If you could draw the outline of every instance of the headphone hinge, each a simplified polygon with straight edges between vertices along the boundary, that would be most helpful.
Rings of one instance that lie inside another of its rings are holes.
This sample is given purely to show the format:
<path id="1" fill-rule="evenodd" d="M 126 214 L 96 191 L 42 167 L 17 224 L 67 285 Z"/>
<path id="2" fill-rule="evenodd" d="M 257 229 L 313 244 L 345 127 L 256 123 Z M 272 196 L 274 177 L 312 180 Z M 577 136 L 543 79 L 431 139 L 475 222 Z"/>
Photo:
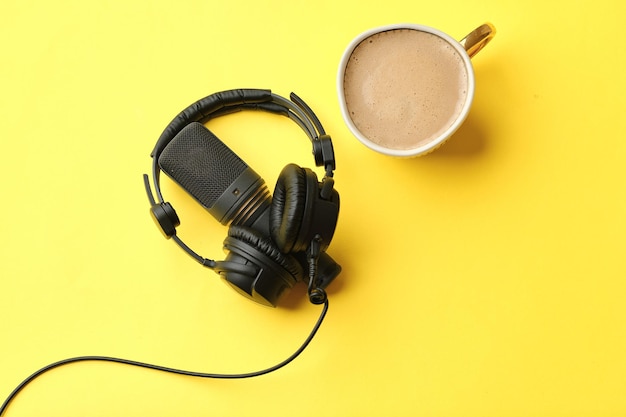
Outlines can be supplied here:
<path id="1" fill-rule="evenodd" d="M 315 160 L 316 166 L 324 166 L 327 171 L 332 171 L 336 169 L 335 162 L 334 151 L 331 138 L 328 134 L 322 134 L 316 138 L 313 142 L 313 153 Z"/>

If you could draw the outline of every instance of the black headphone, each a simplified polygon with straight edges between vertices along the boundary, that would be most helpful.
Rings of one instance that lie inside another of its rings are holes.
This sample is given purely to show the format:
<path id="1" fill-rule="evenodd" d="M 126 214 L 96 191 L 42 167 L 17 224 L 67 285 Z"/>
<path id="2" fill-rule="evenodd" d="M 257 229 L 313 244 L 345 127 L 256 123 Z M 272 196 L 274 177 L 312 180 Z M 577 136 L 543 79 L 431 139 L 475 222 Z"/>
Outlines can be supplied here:
<path id="1" fill-rule="evenodd" d="M 239 89 L 215 93 L 192 104 L 176 116 L 160 136 L 151 154 L 153 180 L 156 199 L 151 191 L 148 176 L 144 174 L 144 181 L 151 207 L 151 215 L 167 239 L 171 238 L 186 252 L 202 265 L 215 271 L 238 292 L 254 301 L 275 307 L 280 296 L 300 281 L 308 282 L 309 299 L 313 304 L 323 304 L 326 300 L 325 288 L 339 273 L 342 269 L 326 252 L 335 231 L 339 210 L 339 194 L 334 188 L 333 171 L 335 167 L 334 151 L 331 139 L 310 107 L 292 92 L 289 100 L 267 90 Z M 260 110 L 287 116 L 301 127 L 310 139 L 316 166 L 324 166 L 324 178 L 319 182 L 314 171 L 291 164 L 286 165 L 278 178 L 272 199 L 263 180 L 243 161 L 203 125 L 211 119 L 242 110 Z M 171 204 L 164 201 L 160 187 L 160 174 L 161 170 L 180 185 L 224 225 L 230 225 L 224 244 L 227 255 L 224 261 L 217 261 L 200 256 L 181 240 L 175 232 L 180 220 Z"/>
<path id="2" fill-rule="evenodd" d="M 262 304 L 275 306 L 280 295 L 298 281 L 305 281 L 308 273 L 309 300 L 315 304 L 324 304 L 319 318 L 305 341 L 291 356 L 274 366 L 255 372 L 236 374 L 220 374 L 189 371 L 107 356 L 80 356 L 66 359 L 44 366 L 23 380 L 0 406 L 0 416 L 4 413 L 11 402 L 23 388 L 40 375 L 66 364 L 87 361 L 113 362 L 195 377 L 227 379 L 251 378 L 275 371 L 290 363 L 304 351 L 320 327 L 328 309 L 328 301 L 324 288 L 341 272 L 341 267 L 325 253 L 334 233 L 339 210 L 339 194 L 334 190 L 333 173 L 335 163 L 332 142 L 312 110 L 292 92 L 289 101 L 266 90 L 251 90 L 245 89 L 217 93 L 200 100 L 185 109 L 169 124 L 159 139 L 151 155 L 153 159 L 152 172 L 157 201 L 151 191 L 148 175 L 144 175 L 144 182 L 151 205 L 151 214 L 166 237 L 171 238 L 192 257 L 203 265 L 214 270 L 243 295 Z M 237 111 L 251 109 L 261 110 L 284 115 L 295 121 L 305 131 L 312 143 L 316 165 L 325 167 L 325 175 L 320 183 L 312 170 L 288 163 L 278 178 L 272 203 L 264 181 L 202 124 L 213 118 Z M 202 257 L 188 247 L 175 233 L 180 221 L 173 207 L 163 199 L 159 179 L 162 170 L 201 203 L 221 224 L 230 225 L 224 247 L 229 253 L 224 261 L 216 261 Z"/>

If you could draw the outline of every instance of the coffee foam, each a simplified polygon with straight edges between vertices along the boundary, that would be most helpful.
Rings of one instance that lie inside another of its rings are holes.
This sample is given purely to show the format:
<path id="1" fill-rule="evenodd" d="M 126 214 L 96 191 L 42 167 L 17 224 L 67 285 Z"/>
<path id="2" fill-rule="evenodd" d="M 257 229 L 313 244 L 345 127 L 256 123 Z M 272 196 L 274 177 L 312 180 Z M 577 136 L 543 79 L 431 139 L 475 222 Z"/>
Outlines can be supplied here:
<path id="1" fill-rule="evenodd" d="M 454 47 L 445 40 L 433 34 L 412 29 L 394 29 L 375 34 L 363 40 L 352 52 L 345 69 L 343 86 L 347 111 L 357 129 L 371 141 L 383 147 L 393 149 L 413 149 L 428 143 L 441 135 L 457 120 L 463 109 L 468 93 L 468 76 L 463 59 Z"/>

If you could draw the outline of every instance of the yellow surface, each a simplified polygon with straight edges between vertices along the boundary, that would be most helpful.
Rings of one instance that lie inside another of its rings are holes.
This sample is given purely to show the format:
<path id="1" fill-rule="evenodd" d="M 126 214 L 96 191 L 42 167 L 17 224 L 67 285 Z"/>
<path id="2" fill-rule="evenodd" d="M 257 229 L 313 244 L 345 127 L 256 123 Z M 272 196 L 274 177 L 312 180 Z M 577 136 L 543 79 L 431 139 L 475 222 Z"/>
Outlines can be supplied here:
<path id="1" fill-rule="evenodd" d="M 334 139 L 338 163 L 336 179 L 342 200 L 340 223 L 329 251 L 345 270 L 330 289 L 330 311 L 321 331 L 302 357 L 279 372 L 253 380 L 217 381 L 174 376 L 112 364 L 84 363 L 57 369 L 36 380 L 17 397 L 6 416 L 266 416 L 626 416 L 626 261 L 624 255 L 626 196 L 626 76 L 622 30 L 626 7 L 619 1 L 548 2 L 488 0 L 483 2 L 363 1 L 284 2 L 280 1 L 3 1 L 0 6 L 0 138 L 2 142 L 0 230 L 0 397 L 4 398 L 29 373 L 50 362 L 79 354 L 113 355 L 199 371 L 246 372 L 270 366 L 288 356 L 307 335 L 320 310 L 306 302 L 300 287 L 277 309 L 262 308 L 242 298 L 159 234 L 150 218 L 140 175 L 150 169 L 149 153 L 165 124 L 186 105 L 212 92 L 239 87 L 269 88 L 283 96 L 294 90 L 310 104 Z M 350 135 L 341 118 L 335 88 L 336 69 L 345 46 L 361 31 L 387 23 L 412 22 L 434 26 L 459 39 L 484 21 L 492 21 L 499 31 L 494 41 L 474 58 L 478 89 L 468 122 L 447 145 L 427 157 L 398 161 L 371 152 Z M 271 184 L 287 162 L 313 167 L 306 140 L 296 125 L 276 116 L 244 113 L 217 120 L 210 126 Z M 181 235 L 205 256 L 219 258 L 226 230 L 170 183 L 164 182 L 164 192 L 182 217 Z"/>

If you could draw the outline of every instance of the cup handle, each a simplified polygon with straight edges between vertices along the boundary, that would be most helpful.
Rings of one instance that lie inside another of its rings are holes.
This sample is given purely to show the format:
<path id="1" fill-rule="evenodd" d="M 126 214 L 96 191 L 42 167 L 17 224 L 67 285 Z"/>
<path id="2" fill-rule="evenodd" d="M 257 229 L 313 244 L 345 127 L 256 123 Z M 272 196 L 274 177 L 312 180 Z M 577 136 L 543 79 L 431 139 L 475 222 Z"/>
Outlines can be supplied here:
<path id="1" fill-rule="evenodd" d="M 486 44 L 490 42 L 495 35 L 496 31 L 495 27 L 490 23 L 485 23 L 477 28 L 460 41 L 460 43 L 464 48 L 469 56 L 471 58 L 479 52 Z"/>

